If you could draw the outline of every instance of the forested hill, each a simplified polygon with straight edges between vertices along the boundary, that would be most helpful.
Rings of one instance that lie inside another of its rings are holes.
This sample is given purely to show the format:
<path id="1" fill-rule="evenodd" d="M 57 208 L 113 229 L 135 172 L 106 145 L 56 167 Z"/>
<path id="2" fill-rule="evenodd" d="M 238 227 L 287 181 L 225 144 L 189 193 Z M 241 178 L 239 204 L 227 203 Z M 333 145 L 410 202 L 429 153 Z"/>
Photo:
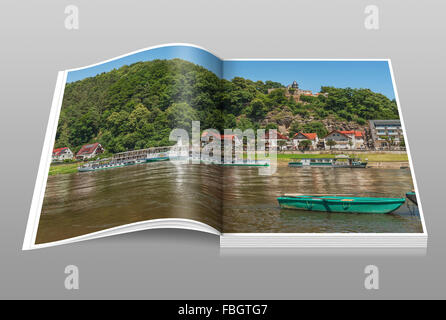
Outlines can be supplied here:
<path id="1" fill-rule="evenodd" d="M 66 85 L 62 108 L 56 138 L 56 147 L 69 147 L 76 152 L 82 144 L 99 141 L 109 152 L 116 152 L 171 144 L 168 139 L 170 130 L 174 128 L 190 129 L 192 119 L 201 121 L 201 128 L 238 128 L 242 129 L 251 128 L 277 127 L 281 122 L 280 115 L 283 111 L 291 116 L 291 122 L 285 124 L 285 130 L 290 133 L 299 129 L 298 119 L 311 118 L 316 123 L 318 119 L 332 118 L 338 121 L 348 121 L 363 125 L 367 119 L 389 119 L 398 118 L 396 103 L 384 96 L 366 89 L 341 89 L 330 87 L 322 87 L 320 91 L 328 93 L 328 97 L 303 97 L 303 102 L 298 103 L 284 96 L 285 89 L 280 83 L 269 81 L 253 81 L 241 78 L 235 78 L 231 81 L 220 79 L 213 73 L 202 67 L 180 59 L 140 62 L 78 81 Z M 268 88 L 279 88 L 268 94 Z"/>

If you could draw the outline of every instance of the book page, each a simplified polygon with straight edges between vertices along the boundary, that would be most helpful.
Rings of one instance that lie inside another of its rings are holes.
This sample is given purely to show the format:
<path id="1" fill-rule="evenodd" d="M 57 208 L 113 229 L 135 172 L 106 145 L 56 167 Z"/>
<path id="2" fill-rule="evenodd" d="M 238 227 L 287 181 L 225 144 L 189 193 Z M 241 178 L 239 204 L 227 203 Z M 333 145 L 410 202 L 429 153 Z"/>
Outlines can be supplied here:
<path id="1" fill-rule="evenodd" d="M 244 97 L 224 105 L 224 119 L 237 119 L 224 124 L 229 127 L 239 126 L 243 129 L 276 129 L 277 170 L 269 175 L 261 175 L 255 166 L 224 167 L 224 182 L 223 212 L 224 234 L 389 234 L 423 234 L 425 230 L 420 201 L 416 192 L 416 183 L 405 130 L 389 60 L 300 60 L 224 60 L 223 77 L 228 83 L 226 95 Z"/>
<path id="2" fill-rule="evenodd" d="M 222 230 L 221 209 L 221 169 L 217 166 L 206 166 L 188 161 L 191 155 L 187 146 L 192 140 L 192 121 L 200 124 L 203 129 L 219 127 L 220 119 L 219 82 L 221 75 L 221 59 L 198 47 L 180 44 L 174 44 L 143 50 L 88 67 L 63 72 L 56 89 L 52 112 L 54 120 L 48 124 L 48 132 L 40 170 L 28 229 L 25 248 L 79 238 L 87 235 L 104 234 L 104 230 L 124 230 L 122 226 L 131 225 L 140 226 L 142 221 L 154 221 L 160 226 L 159 219 L 174 219 L 170 227 L 181 227 L 184 219 L 196 221 L 199 225 L 196 229 L 203 230 L 202 224 L 209 226 L 207 230 L 217 234 Z M 182 152 L 173 157 L 175 147 L 179 142 L 175 132 L 185 133 Z"/>

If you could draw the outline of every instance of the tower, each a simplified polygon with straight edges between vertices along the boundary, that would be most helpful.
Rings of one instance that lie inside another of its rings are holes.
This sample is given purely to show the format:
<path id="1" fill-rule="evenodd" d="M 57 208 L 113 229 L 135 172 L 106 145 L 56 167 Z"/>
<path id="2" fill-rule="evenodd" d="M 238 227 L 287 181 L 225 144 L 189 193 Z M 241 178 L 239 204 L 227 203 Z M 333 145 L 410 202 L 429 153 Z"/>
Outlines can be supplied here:
<path id="1" fill-rule="evenodd" d="M 292 89 L 294 89 L 298 90 L 299 89 L 298 85 L 299 84 L 295 81 L 294 80 L 291 86 Z"/>

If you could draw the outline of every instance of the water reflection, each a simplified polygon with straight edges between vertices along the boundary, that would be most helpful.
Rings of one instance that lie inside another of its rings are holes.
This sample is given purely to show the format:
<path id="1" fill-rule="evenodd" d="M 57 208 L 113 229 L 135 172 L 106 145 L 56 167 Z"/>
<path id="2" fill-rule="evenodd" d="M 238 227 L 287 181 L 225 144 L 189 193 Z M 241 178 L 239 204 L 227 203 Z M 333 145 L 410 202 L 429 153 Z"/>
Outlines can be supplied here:
<path id="1" fill-rule="evenodd" d="M 327 193 L 369 196 L 403 197 L 413 186 L 409 170 L 389 169 L 294 168 L 280 167 L 273 176 L 260 176 L 256 167 L 221 167 L 212 165 L 186 164 L 165 162 L 138 165 L 108 170 L 53 176 L 49 177 L 36 242 L 41 243 L 69 238 L 125 224 L 157 218 L 183 218 L 194 219 L 226 232 L 389 232 L 393 233 L 408 232 L 423 232 L 416 207 L 409 208 L 406 204 L 390 215 L 327 213 L 280 209 L 276 198 L 285 193 Z"/>
<path id="2" fill-rule="evenodd" d="M 207 224 L 222 231 L 221 202 L 221 170 L 215 166 L 189 165 L 181 165 L 168 162 L 137 165 L 101 171 L 79 173 L 66 175 L 50 176 L 48 180 L 39 226 L 36 243 L 42 243 L 64 239 L 89 233 L 125 224 L 157 218 L 184 218 L 193 219 Z"/>
<path id="3" fill-rule="evenodd" d="M 404 197 L 405 193 L 413 189 L 413 183 L 409 170 L 392 169 L 306 168 L 291 168 L 283 166 L 278 168 L 276 174 L 271 177 L 257 175 L 255 168 L 224 168 L 224 232 L 291 232 L 302 233 L 337 232 L 341 233 L 352 232 L 377 233 L 382 232 L 391 233 L 422 232 L 422 228 L 417 207 L 404 205 L 392 214 L 388 215 L 316 212 L 301 210 L 285 210 L 279 208 L 276 198 L 286 193 L 302 193 L 306 194 L 321 193 L 379 197 Z"/>

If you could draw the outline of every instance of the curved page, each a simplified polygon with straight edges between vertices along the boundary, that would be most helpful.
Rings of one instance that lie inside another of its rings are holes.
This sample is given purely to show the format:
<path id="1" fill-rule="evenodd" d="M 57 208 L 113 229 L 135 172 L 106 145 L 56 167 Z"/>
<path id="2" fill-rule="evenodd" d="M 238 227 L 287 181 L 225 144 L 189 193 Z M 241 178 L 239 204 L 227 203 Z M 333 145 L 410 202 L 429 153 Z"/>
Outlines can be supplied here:
<path id="1" fill-rule="evenodd" d="M 173 44 L 139 51 L 88 67 L 60 72 L 58 77 L 23 249 L 66 243 L 135 230 L 164 227 L 183 228 L 218 233 L 222 230 L 221 207 L 221 169 L 217 166 L 204 166 L 199 163 L 185 163 L 189 156 L 188 150 L 182 157 L 172 157 L 173 146 L 179 142 L 171 137 L 172 130 L 179 129 L 191 136 L 191 122 L 196 121 L 209 128 L 218 126 L 221 105 L 217 102 L 222 63 L 220 59 L 198 47 L 180 44 Z"/>

